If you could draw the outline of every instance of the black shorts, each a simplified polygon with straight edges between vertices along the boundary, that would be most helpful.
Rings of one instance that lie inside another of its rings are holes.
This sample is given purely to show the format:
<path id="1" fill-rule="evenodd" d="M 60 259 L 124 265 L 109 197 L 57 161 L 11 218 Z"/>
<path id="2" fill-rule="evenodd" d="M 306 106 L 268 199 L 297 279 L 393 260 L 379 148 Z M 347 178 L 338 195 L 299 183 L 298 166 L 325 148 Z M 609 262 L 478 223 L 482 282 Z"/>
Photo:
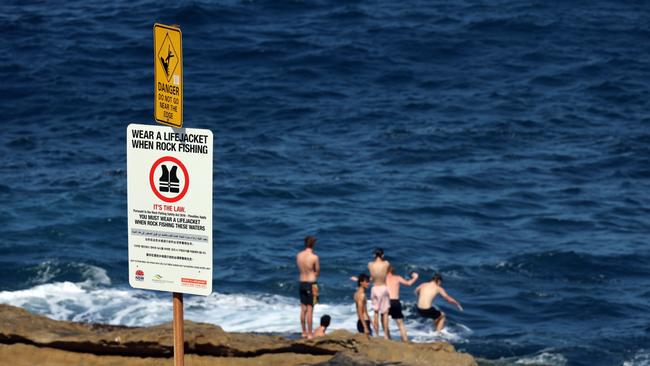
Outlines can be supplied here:
<path id="1" fill-rule="evenodd" d="M 357 329 L 359 333 L 365 333 L 360 319 L 357 322 Z M 372 334 L 373 334 L 371 325 L 370 320 L 367 320 L 365 321 L 369 332 L 369 335 L 372 336 Z"/>
<path id="2" fill-rule="evenodd" d="M 433 319 L 438 319 L 442 314 L 440 311 L 433 307 L 432 307 L 428 309 L 422 309 L 416 306 L 418 313 L 423 317 Z"/>
<path id="3" fill-rule="evenodd" d="M 313 286 L 316 285 L 316 282 L 300 282 L 299 290 L 300 302 L 301 304 L 306 305 L 314 305 L 314 301 Z"/>
<path id="4" fill-rule="evenodd" d="M 392 319 L 403 319 L 404 317 L 403 313 L 402 312 L 402 308 L 400 300 L 391 299 L 390 301 L 390 305 L 389 314 L 390 315 Z"/>

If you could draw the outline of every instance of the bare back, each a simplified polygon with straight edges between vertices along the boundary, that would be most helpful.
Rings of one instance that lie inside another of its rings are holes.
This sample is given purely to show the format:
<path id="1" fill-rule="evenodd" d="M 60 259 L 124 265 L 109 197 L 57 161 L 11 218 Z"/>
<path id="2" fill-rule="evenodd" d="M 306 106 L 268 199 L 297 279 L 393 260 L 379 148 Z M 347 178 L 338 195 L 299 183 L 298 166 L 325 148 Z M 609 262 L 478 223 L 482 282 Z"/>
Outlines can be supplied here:
<path id="1" fill-rule="evenodd" d="M 419 287 L 419 293 L 418 300 L 417 304 L 418 308 L 425 309 L 429 309 L 432 305 L 435 298 L 438 295 L 440 288 L 436 283 L 432 282 L 427 283 L 423 284 Z"/>
<path id="2" fill-rule="evenodd" d="M 316 337 L 320 337 L 325 336 L 325 328 L 323 326 L 319 326 L 314 332 L 313 336 Z"/>
<path id="3" fill-rule="evenodd" d="M 370 275 L 373 280 L 373 286 L 381 286 L 386 284 L 386 277 L 388 272 L 388 268 L 390 264 L 388 261 L 382 260 L 376 260 L 368 263 L 368 267 Z"/>
<path id="4" fill-rule="evenodd" d="M 296 259 L 296 263 L 299 270 L 300 275 L 299 277 L 301 282 L 316 282 L 318 276 L 320 271 L 319 263 L 319 259 L 317 255 L 313 253 L 312 249 L 305 249 L 297 254 Z"/>
<path id="5" fill-rule="evenodd" d="M 401 276 L 389 273 L 386 278 L 386 285 L 387 285 L 390 297 L 391 300 L 395 300 L 399 299 L 400 289 L 400 279 L 404 280 Z"/>

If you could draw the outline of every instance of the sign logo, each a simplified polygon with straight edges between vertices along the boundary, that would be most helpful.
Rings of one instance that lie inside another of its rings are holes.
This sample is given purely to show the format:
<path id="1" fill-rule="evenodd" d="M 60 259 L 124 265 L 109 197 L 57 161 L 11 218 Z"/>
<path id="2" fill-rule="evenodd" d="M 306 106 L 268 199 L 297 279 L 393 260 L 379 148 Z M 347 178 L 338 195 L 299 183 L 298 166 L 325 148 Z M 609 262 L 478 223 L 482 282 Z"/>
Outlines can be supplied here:
<path id="1" fill-rule="evenodd" d="M 164 284 L 173 284 L 173 281 L 167 280 L 161 275 L 160 274 L 156 274 L 152 277 L 151 281 L 155 283 Z"/>
<path id="2" fill-rule="evenodd" d="M 135 279 L 138 281 L 144 281 L 144 271 L 140 270 L 136 270 L 135 275 Z"/>
<path id="3" fill-rule="evenodd" d="M 166 156 L 157 160 L 151 167 L 149 177 L 150 186 L 154 194 L 160 199 L 165 202 L 172 203 L 179 201 L 184 197 L 188 190 L 190 181 L 188 172 L 184 164 L 176 158 L 170 156 Z"/>
<path id="4" fill-rule="evenodd" d="M 181 283 L 183 286 L 192 287 L 205 288 L 207 285 L 207 281 L 205 280 L 189 278 L 181 278 Z"/>

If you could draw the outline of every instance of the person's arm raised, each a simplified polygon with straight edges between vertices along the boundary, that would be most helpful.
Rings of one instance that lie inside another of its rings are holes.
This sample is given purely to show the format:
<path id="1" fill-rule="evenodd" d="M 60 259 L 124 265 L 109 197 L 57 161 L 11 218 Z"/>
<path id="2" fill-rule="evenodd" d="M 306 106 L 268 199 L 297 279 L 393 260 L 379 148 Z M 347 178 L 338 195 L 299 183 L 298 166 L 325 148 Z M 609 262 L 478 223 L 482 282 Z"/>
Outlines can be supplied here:
<path id="1" fill-rule="evenodd" d="M 411 286 L 419 277 L 419 275 L 415 272 L 413 272 L 412 275 L 411 279 L 407 280 L 400 276 L 399 277 L 399 282 L 407 286 Z"/>

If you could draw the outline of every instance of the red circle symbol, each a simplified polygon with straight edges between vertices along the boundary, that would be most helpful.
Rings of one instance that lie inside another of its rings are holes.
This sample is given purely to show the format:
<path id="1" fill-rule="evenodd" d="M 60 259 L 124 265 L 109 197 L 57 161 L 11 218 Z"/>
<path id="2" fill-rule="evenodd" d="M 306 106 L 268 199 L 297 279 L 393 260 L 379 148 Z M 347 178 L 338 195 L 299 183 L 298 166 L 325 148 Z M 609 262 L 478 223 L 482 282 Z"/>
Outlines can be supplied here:
<path id="1" fill-rule="evenodd" d="M 183 163 L 179 160 L 173 157 L 169 156 L 165 156 L 157 160 L 152 166 L 149 175 L 149 180 L 150 186 L 152 190 L 157 197 L 165 202 L 171 203 L 176 202 L 180 200 L 184 197 L 188 190 L 189 186 L 189 175 L 187 170 Z M 182 190 L 178 195 L 171 197 L 167 197 L 161 194 L 161 193 L 156 186 L 154 179 L 155 172 L 160 164 L 167 161 L 171 162 L 179 166 L 182 171 L 184 175 L 184 186 Z"/>

